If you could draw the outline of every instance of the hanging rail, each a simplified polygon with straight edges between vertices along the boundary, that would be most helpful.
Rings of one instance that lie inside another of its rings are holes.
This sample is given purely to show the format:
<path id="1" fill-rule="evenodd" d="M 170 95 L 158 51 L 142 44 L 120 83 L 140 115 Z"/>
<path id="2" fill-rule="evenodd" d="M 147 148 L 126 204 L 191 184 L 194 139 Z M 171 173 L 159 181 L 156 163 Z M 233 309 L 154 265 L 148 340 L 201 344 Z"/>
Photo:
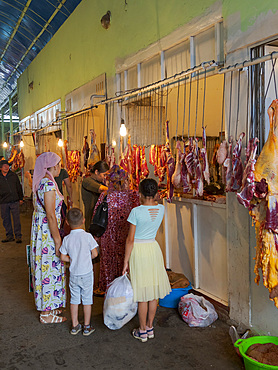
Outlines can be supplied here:
<path id="1" fill-rule="evenodd" d="M 245 61 L 241 63 L 237 63 L 233 65 L 227 66 L 229 67 L 220 68 L 218 71 L 219 74 L 221 74 L 238 70 L 243 68 L 246 67 L 254 65 L 270 60 L 277 59 L 278 57 L 278 52 L 273 52 L 271 53 L 261 57 L 256 58 L 252 60 L 245 60 Z"/>
<path id="2" fill-rule="evenodd" d="M 128 97 L 135 96 L 148 91 L 153 90 L 163 85 L 165 86 L 174 83 L 176 83 L 184 77 L 192 74 L 203 69 L 207 69 L 215 67 L 219 65 L 213 60 L 206 62 L 199 64 L 199 65 L 176 74 L 175 75 L 160 81 L 145 86 L 141 88 L 139 88 L 127 93 L 124 93 L 113 98 L 107 99 L 96 103 L 96 105 L 101 105 L 116 101 L 118 101 L 124 99 Z"/>

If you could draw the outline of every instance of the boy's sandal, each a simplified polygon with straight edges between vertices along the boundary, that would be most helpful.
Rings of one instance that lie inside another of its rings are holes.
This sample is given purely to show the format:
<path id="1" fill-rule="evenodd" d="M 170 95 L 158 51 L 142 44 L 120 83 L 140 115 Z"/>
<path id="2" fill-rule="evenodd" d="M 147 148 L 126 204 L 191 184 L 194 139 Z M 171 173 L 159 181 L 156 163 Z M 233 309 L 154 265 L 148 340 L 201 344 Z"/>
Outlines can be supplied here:
<path id="1" fill-rule="evenodd" d="M 40 314 L 40 321 L 43 325 L 44 324 L 61 323 L 66 321 L 67 319 L 64 317 L 59 316 L 51 314 Z M 49 320 L 47 319 L 48 317 L 49 319 Z"/>
<path id="2" fill-rule="evenodd" d="M 75 335 L 79 333 L 82 329 L 82 325 L 79 323 L 77 326 L 73 327 L 72 328 L 70 332 L 70 334 Z"/>
<path id="3" fill-rule="evenodd" d="M 153 339 L 154 337 L 154 328 L 153 327 L 146 330 L 147 331 L 147 335 L 148 339 Z"/>
<path id="4" fill-rule="evenodd" d="M 134 329 L 132 332 L 133 337 L 136 339 L 140 340 L 142 342 L 146 342 L 148 340 L 147 331 L 145 332 L 140 332 L 140 331 L 139 327 L 138 329 Z"/>
<path id="5" fill-rule="evenodd" d="M 95 331 L 95 327 L 94 329 L 91 325 L 84 325 L 83 328 L 83 336 L 88 336 L 94 332 Z"/>
<path id="6" fill-rule="evenodd" d="M 106 293 L 99 288 L 95 289 L 93 292 L 94 296 L 101 297 L 103 297 L 105 294 Z"/>

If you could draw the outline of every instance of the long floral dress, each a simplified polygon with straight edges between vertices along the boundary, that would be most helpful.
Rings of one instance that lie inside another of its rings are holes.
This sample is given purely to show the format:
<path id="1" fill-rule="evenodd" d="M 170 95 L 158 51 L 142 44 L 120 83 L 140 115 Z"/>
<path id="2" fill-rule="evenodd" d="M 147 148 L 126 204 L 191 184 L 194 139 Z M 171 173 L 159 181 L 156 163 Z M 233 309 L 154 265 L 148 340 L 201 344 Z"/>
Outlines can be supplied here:
<path id="1" fill-rule="evenodd" d="M 32 221 L 30 254 L 32 281 L 37 311 L 46 311 L 55 309 L 61 307 L 65 307 L 66 303 L 66 291 L 65 286 L 66 282 L 64 265 L 55 254 L 55 245 L 49 228 L 45 210 L 42 205 L 44 205 L 44 193 L 50 191 L 55 191 L 56 196 L 55 205 L 55 213 L 59 227 L 60 223 L 60 214 L 62 202 L 57 192 L 53 181 L 47 178 L 43 178 L 40 183 L 38 188 L 38 192 L 34 194 L 34 211 Z M 37 199 L 37 193 L 40 200 L 39 203 Z"/>
<path id="2" fill-rule="evenodd" d="M 100 247 L 100 268 L 99 287 L 102 291 L 106 291 L 107 286 L 117 277 L 121 276 L 124 262 L 126 240 L 129 230 L 129 224 L 127 221 L 128 216 L 133 208 L 139 206 L 139 196 L 138 192 L 133 190 L 121 191 L 115 190 L 107 193 L 108 213 L 108 222 L 106 231 L 98 240 Z M 95 207 L 95 212 L 99 204 L 104 200 L 105 193 L 101 193 L 98 201 Z"/>

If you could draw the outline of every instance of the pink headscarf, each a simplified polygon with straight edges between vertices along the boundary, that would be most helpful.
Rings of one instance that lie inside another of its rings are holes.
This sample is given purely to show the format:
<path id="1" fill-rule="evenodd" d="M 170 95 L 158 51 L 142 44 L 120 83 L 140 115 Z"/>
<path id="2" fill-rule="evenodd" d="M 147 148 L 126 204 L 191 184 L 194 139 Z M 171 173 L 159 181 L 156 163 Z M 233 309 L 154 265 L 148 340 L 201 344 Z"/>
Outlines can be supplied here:
<path id="1" fill-rule="evenodd" d="M 60 192 L 57 185 L 56 181 L 55 181 L 53 176 L 47 169 L 56 165 L 61 161 L 61 158 L 56 153 L 52 152 L 43 152 L 36 160 L 33 176 L 33 183 L 32 188 L 34 194 L 38 189 L 38 187 L 40 182 L 45 176 L 47 174 L 53 182 L 59 195 L 63 198 L 63 196 Z"/>

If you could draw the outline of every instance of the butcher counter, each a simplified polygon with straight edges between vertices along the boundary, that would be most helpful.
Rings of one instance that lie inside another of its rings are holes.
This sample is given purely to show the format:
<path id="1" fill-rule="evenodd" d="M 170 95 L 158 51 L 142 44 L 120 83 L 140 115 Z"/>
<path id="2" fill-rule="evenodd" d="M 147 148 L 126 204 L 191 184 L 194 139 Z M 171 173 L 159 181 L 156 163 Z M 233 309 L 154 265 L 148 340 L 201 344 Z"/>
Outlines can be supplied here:
<path id="1" fill-rule="evenodd" d="M 226 204 L 222 204 L 191 198 L 174 197 L 171 204 L 164 199 L 165 213 L 164 221 L 158 232 L 157 239 L 161 246 L 164 255 L 166 267 L 175 272 L 181 272 L 190 280 L 194 288 L 215 299 L 226 305 L 228 301 L 228 282 L 227 259 L 226 220 Z"/>

